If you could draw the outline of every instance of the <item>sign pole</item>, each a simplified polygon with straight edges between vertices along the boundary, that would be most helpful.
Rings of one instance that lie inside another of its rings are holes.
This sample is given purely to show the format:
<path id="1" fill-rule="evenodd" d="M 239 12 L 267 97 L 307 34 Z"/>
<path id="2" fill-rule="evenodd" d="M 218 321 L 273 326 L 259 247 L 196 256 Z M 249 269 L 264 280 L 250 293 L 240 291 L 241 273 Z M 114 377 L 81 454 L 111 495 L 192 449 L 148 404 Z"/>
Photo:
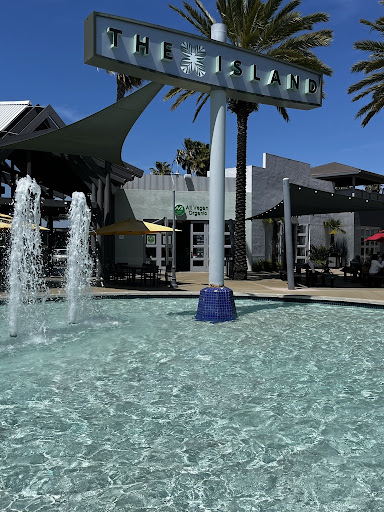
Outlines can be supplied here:
<path id="1" fill-rule="evenodd" d="M 225 220 L 225 156 L 226 106 L 227 98 L 225 90 L 212 88 L 210 92 L 210 127 L 211 131 L 209 193 L 209 287 L 201 289 L 196 319 L 198 320 L 219 322 L 233 320 L 237 317 L 232 290 L 224 286 L 224 242 Z M 211 26 L 211 39 L 222 42 L 226 42 L 227 29 L 226 25 L 218 23 Z"/>
<path id="2" fill-rule="evenodd" d="M 210 157 L 209 200 L 209 282 L 210 286 L 219 287 L 224 286 L 224 247 L 225 215 L 225 147 L 226 125 L 226 92 L 222 89 L 212 89 L 210 93 L 210 118 L 211 134 Z M 225 43 L 226 37 L 226 25 L 217 23 L 211 26 L 211 38 Z"/>

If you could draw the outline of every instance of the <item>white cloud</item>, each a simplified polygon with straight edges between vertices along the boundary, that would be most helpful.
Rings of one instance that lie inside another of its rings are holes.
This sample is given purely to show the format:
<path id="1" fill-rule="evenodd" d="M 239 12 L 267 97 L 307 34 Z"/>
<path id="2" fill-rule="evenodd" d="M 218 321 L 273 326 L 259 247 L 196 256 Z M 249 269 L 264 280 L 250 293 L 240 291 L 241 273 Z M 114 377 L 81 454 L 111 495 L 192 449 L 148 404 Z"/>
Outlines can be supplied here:
<path id="1" fill-rule="evenodd" d="M 73 108 L 65 106 L 55 106 L 55 110 L 64 121 L 64 122 L 69 123 L 73 123 L 83 118 L 83 116 Z"/>

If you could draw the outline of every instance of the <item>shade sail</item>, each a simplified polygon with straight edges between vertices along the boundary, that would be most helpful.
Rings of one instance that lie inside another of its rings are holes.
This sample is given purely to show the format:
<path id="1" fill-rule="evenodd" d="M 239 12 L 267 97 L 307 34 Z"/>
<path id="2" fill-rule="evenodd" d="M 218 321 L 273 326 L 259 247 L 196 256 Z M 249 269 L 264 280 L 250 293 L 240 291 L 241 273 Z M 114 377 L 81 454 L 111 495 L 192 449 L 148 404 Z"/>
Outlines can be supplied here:
<path id="1" fill-rule="evenodd" d="M 0 143 L 0 149 L 20 149 L 62 154 L 87 156 L 100 159 L 117 165 L 126 166 L 121 158 L 121 150 L 127 134 L 146 107 L 161 89 L 163 85 L 155 83 L 151 83 L 110 106 L 84 119 L 72 124 L 58 129 L 41 132 L 37 131 L 18 138 L 18 142 L 12 142 L 12 136 Z"/>
<path id="2" fill-rule="evenodd" d="M 380 201 L 376 199 L 367 198 L 360 189 L 355 191 L 355 195 L 361 195 L 361 197 L 352 197 L 353 190 L 329 192 L 310 188 L 290 183 L 291 213 L 292 216 L 348 212 L 384 210 L 384 201 Z M 284 218 L 284 209 L 283 192 L 281 189 L 281 201 L 270 209 L 248 218 L 247 220 L 273 218 Z M 371 194 L 374 196 L 378 194 Z"/>
<path id="3" fill-rule="evenodd" d="M 139 235 L 152 233 L 165 232 L 171 232 L 174 230 L 172 228 L 157 224 L 142 221 L 134 219 L 127 219 L 98 229 L 90 234 L 105 235 Z M 175 231 L 181 231 L 176 229 Z"/>

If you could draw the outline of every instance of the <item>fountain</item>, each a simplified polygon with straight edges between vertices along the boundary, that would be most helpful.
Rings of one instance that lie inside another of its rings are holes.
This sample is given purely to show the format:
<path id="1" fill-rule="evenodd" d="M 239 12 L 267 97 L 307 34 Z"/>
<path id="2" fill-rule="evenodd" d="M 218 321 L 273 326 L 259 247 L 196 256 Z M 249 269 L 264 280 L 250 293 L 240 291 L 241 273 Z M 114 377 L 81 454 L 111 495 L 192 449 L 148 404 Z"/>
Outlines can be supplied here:
<path id="1" fill-rule="evenodd" d="M 39 292 L 46 291 L 43 279 L 43 270 L 41 252 L 41 243 L 39 227 L 40 223 L 40 200 L 41 190 L 38 184 L 29 175 L 18 180 L 15 196 L 14 214 L 11 229 L 11 238 L 8 265 L 8 281 L 9 297 L 8 301 L 9 311 L 9 331 L 11 337 L 17 337 L 18 323 L 21 314 L 27 320 L 29 327 L 36 328 L 36 324 L 41 326 L 41 311 L 37 311 L 36 307 L 39 301 Z M 26 304 L 28 308 L 23 309 Z"/>
<path id="2" fill-rule="evenodd" d="M 92 274 L 92 261 L 89 254 L 89 249 L 88 245 L 91 214 L 90 210 L 86 203 L 85 195 L 81 192 L 73 192 L 72 199 L 69 215 L 70 223 L 70 229 L 67 247 L 67 267 L 65 275 L 65 288 L 68 304 L 68 319 L 70 324 L 74 324 L 83 316 L 86 300 L 85 289 L 89 287 Z"/>

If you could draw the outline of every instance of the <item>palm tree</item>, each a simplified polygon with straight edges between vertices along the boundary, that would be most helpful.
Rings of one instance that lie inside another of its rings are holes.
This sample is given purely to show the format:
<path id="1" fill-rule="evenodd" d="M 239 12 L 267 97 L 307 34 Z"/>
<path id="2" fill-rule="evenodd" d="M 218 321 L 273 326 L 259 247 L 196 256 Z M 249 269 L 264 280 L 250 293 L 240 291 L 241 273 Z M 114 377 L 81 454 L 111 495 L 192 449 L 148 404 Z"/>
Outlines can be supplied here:
<path id="1" fill-rule="evenodd" d="M 125 97 L 126 92 L 131 92 L 133 89 L 141 87 L 143 83 L 143 79 L 133 77 L 107 70 L 108 74 L 116 76 L 116 90 L 117 96 L 116 101 L 120 100 Z"/>
<path id="2" fill-rule="evenodd" d="M 294 10 L 301 4 L 301 0 L 290 0 L 282 7 L 283 0 L 217 0 L 216 6 L 223 23 L 227 25 L 228 39 L 233 45 L 252 50 L 305 67 L 329 76 L 333 71 L 313 53 L 312 48 L 329 45 L 332 38 L 332 31 L 328 29 L 313 31 L 313 26 L 318 23 L 328 21 L 329 17 L 326 13 L 316 13 L 305 16 Z M 230 99 L 228 103 L 228 109 L 237 116 L 237 149 L 235 246 L 234 279 L 247 279 L 247 271 L 245 228 L 246 194 L 246 157 L 248 116 L 259 109 L 259 104 Z M 201 33 L 210 39 L 210 28 L 215 22 L 200 0 L 193 0 L 198 9 L 184 1 L 184 10 L 169 5 Z M 171 108 L 172 111 L 195 92 L 173 87 L 164 99 L 176 98 Z M 198 97 L 194 121 L 209 96 L 201 92 Z M 289 117 L 285 107 L 276 107 L 284 120 L 288 121 Z"/>
<path id="3" fill-rule="evenodd" d="M 330 235 L 331 239 L 330 240 L 330 247 L 334 249 L 335 243 L 335 235 L 339 233 L 345 234 L 346 232 L 343 225 L 341 220 L 339 219 L 334 219 L 332 218 L 324 222 L 324 227 L 329 230 L 328 231 Z"/>
<path id="4" fill-rule="evenodd" d="M 172 165 L 165 161 L 161 162 L 160 161 L 156 161 L 155 166 L 155 168 L 152 167 L 150 168 L 151 174 L 158 175 L 170 175 L 172 172 Z"/>
<path id="5" fill-rule="evenodd" d="M 358 82 L 348 88 L 348 93 L 352 94 L 358 91 L 363 91 L 352 98 L 352 101 L 356 101 L 369 95 L 372 94 L 370 102 L 358 111 L 355 117 L 360 118 L 365 116 L 360 124 L 365 127 L 368 123 L 384 106 L 384 41 L 363 40 L 355 42 L 354 48 L 358 50 L 367 51 L 370 53 L 368 60 L 363 60 L 354 64 L 351 69 L 352 72 L 363 72 L 367 76 Z M 384 33 L 384 17 L 380 17 L 374 23 L 362 18 L 359 22 L 378 32 L 381 39 L 383 39 Z M 380 0 L 379 4 L 384 5 L 384 0 Z"/>
<path id="6" fill-rule="evenodd" d="M 383 192 L 383 188 L 381 184 L 374 184 L 370 185 L 367 185 L 364 187 L 365 191 L 372 193 L 378 193 L 378 194 Z"/>
<path id="7" fill-rule="evenodd" d="M 184 141 L 183 148 L 177 150 L 175 161 L 185 170 L 187 174 L 191 174 L 193 172 L 198 176 L 206 176 L 209 169 L 210 152 L 209 148 L 209 144 L 199 141 L 194 141 L 189 138 L 185 138 Z"/>

